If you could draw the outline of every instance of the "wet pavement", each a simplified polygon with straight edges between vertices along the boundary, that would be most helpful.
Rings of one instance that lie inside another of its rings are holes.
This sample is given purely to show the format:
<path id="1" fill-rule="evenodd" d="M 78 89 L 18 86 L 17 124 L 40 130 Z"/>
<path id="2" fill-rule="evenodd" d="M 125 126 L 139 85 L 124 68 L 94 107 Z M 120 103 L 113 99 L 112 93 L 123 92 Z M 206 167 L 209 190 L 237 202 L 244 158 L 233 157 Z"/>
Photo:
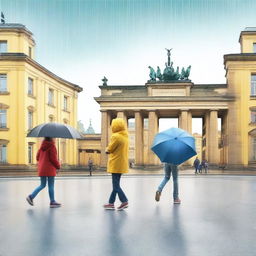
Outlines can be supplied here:
<path id="1" fill-rule="evenodd" d="M 230 169 L 210 168 L 207 174 L 203 172 L 202 174 L 197 174 L 198 176 L 211 175 L 256 175 L 256 169 Z M 0 178 L 3 177 L 37 177 L 37 171 L 33 170 L 0 169 Z M 133 168 L 129 169 L 129 173 L 125 174 L 127 176 L 155 175 L 158 176 L 163 174 L 163 167 L 157 168 L 149 169 L 151 168 L 139 169 Z M 90 176 L 88 169 L 74 169 L 76 170 L 68 169 L 61 169 L 58 175 L 60 177 L 86 177 Z M 179 173 L 181 176 L 186 175 L 190 175 L 194 176 L 195 174 L 193 168 L 189 168 L 179 167 Z M 92 176 L 108 176 L 109 174 L 105 171 L 97 169 L 92 172 Z"/>
<path id="2" fill-rule="evenodd" d="M 256 188 L 256 176 L 228 175 L 180 175 L 180 197 L 182 201 L 181 205 L 173 205 L 171 196 L 172 188 L 172 183 L 168 184 L 162 194 L 160 202 L 155 202 L 154 198 L 155 190 L 162 177 L 158 175 L 137 176 L 123 176 L 122 181 L 122 186 L 129 200 L 129 208 L 123 211 L 107 211 L 102 208 L 103 204 L 107 202 L 111 189 L 111 180 L 109 176 L 82 177 L 58 177 L 56 181 L 56 199 L 64 205 L 60 208 L 50 210 L 47 190 L 43 190 L 35 199 L 35 206 L 31 206 L 25 201 L 25 197 L 39 184 L 38 178 L 0 178 L 0 256 L 7 256 L 75 256 L 145 256 L 160 256 L 164 255 L 185 256 L 237 256 L 249 256 L 256 255 L 256 246 L 255 242 L 256 232 L 256 202 L 255 198 Z"/>

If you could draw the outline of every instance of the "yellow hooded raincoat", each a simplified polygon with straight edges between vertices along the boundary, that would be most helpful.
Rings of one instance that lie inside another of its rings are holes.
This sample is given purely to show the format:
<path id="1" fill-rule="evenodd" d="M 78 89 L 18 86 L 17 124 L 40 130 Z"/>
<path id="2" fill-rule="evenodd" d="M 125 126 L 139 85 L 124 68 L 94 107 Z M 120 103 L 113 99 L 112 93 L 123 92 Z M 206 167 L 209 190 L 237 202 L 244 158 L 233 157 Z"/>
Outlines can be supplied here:
<path id="1" fill-rule="evenodd" d="M 106 152 L 110 153 L 107 168 L 107 172 L 112 173 L 127 173 L 128 171 L 128 135 L 127 128 L 123 119 L 119 118 L 117 118 L 112 120 L 111 129 L 112 127 L 112 133 L 111 140 L 107 148 L 106 147 Z"/>

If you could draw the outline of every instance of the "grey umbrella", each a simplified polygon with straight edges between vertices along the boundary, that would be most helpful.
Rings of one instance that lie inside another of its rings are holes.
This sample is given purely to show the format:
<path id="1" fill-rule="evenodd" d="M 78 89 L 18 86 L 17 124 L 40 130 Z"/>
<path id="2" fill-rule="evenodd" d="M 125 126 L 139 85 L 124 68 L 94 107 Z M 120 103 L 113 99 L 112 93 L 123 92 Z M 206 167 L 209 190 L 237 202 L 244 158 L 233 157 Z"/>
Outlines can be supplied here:
<path id="1" fill-rule="evenodd" d="M 49 122 L 51 123 L 45 123 L 37 126 L 32 129 L 27 135 L 27 137 L 45 137 L 58 138 L 77 139 L 82 138 L 81 134 L 74 128 L 68 125 L 64 124 Z"/>

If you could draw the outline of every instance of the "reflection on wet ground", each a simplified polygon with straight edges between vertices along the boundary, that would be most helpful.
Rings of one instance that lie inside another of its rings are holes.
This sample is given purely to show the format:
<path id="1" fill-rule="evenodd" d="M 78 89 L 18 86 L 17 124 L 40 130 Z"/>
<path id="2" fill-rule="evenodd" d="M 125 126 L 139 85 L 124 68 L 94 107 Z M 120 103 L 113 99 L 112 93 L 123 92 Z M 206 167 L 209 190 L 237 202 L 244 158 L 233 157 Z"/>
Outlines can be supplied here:
<path id="1" fill-rule="evenodd" d="M 38 178 L 6 179 L 0 179 L 0 256 L 20 256 L 24 255 L 33 256 L 53 256 L 57 255 L 70 256 L 98 255 L 107 256 L 167 255 L 188 256 L 248 255 L 255 255 L 256 247 L 254 240 L 256 233 L 256 226 L 255 222 L 256 210 L 255 194 L 256 190 L 256 176 L 207 176 L 180 176 L 180 196 L 182 201 L 182 205 L 172 205 L 172 183 L 168 184 L 162 194 L 160 202 L 154 202 L 155 189 L 161 180 L 161 176 L 127 176 L 122 178 L 122 186 L 129 199 L 129 208 L 123 211 L 104 211 L 102 205 L 107 202 L 111 189 L 111 180 L 109 176 L 74 178 L 57 178 L 56 185 L 56 199 L 64 205 L 59 209 L 50 209 L 47 189 L 42 191 L 35 200 L 35 207 L 28 205 L 24 198 L 39 184 Z"/>

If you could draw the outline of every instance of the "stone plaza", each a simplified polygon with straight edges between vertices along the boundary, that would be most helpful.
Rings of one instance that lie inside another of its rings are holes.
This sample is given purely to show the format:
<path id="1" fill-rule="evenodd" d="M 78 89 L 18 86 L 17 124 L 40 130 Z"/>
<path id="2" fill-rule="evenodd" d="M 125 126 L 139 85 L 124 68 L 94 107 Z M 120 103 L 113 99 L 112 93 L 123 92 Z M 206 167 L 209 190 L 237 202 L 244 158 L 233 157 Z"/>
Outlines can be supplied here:
<path id="1" fill-rule="evenodd" d="M 39 183 L 39 179 L 35 177 L 25 178 L 0 178 L 0 256 L 9 256 L 31 255 L 39 256 L 55 256 L 60 255 L 71 256 L 106 256 L 110 255 L 137 256 L 150 255 L 209 256 L 241 255 L 246 256 L 255 255 L 256 246 L 254 240 L 256 233 L 255 219 L 256 211 L 256 204 L 254 198 L 256 176 L 250 175 L 193 175 L 189 174 L 181 175 L 179 182 L 180 197 L 183 202 L 179 205 L 174 205 L 172 201 L 172 182 L 168 183 L 162 194 L 160 202 L 154 200 L 155 191 L 162 178 L 159 174 L 155 175 L 125 175 L 122 179 L 122 186 L 129 199 L 129 208 L 123 211 L 107 211 L 103 209 L 102 205 L 107 202 L 111 189 L 111 179 L 109 175 L 88 177 L 57 177 L 55 188 L 56 199 L 62 203 L 62 207 L 57 209 L 49 208 L 48 190 L 44 190 L 35 198 L 33 207 L 26 202 L 25 198 Z"/>

